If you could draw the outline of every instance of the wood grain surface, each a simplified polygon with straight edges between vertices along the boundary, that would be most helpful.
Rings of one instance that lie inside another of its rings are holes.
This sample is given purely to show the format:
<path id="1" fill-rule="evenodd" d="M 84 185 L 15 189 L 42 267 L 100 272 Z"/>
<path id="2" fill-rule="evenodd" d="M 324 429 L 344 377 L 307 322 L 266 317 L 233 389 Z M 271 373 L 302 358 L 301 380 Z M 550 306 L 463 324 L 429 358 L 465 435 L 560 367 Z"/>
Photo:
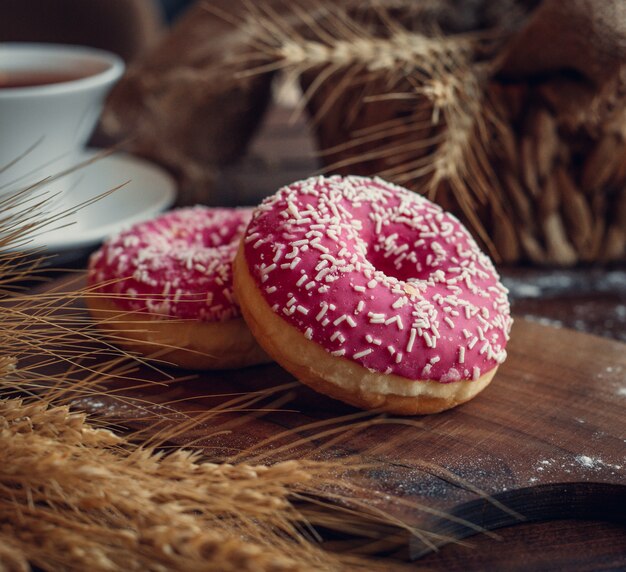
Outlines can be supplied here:
<path id="1" fill-rule="evenodd" d="M 115 394 L 74 400 L 74 405 L 151 434 L 164 426 L 151 426 L 155 414 L 181 427 L 176 443 L 203 447 L 214 459 L 254 448 L 256 460 L 278 459 L 302 453 L 314 453 L 325 458 L 349 455 L 377 468 L 363 472 L 366 487 L 398 496 L 408 504 L 389 503 L 376 506 L 429 533 L 429 540 L 438 544 L 437 535 L 461 538 L 472 536 L 477 552 L 458 546 L 445 548 L 436 557 L 424 542 L 407 538 L 407 556 L 422 559 L 432 569 L 460 569 L 462 561 L 473 562 L 471 569 L 550 569 L 551 565 L 573 570 L 592 570 L 594 559 L 566 549 L 568 542 L 604 556 L 604 565 L 597 561 L 598 569 L 619 569 L 626 564 L 626 344 L 568 330 L 552 328 L 517 318 L 512 334 L 508 358 L 491 385 L 472 402 L 442 414 L 409 419 L 370 415 L 368 425 L 360 429 L 357 410 L 318 394 L 298 383 L 276 364 L 239 370 L 198 373 L 168 370 L 177 379 L 157 385 L 138 387 L 137 379 L 163 379 L 147 368 L 134 372 L 131 379 L 106 386 Z M 557 551 L 546 554 L 519 540 L 520 531 L 528 529 L 527 538 L 560 536 Z M 599 537 L 579 539 L 591 525 L 563 526 L 574 521 L 599 522 L 608 545 Z M 224 411 L 197 425 L 193 420 L 216 405 Z M 503 540 L 476 534 L 478 527 L 487 530 L 504 529 Z M 256 412 L 246 415 L 228 412 L 233 400 Z M 285 446 L 297 437 L 308 437 L 299 447 Z M 504 564 L 510 543 L 510 554 L 526 554 Z M 326 429 L 336 429 L 331 438 L 319 434 Z M 441 517 L 439 511 L 454 517 Z"/>

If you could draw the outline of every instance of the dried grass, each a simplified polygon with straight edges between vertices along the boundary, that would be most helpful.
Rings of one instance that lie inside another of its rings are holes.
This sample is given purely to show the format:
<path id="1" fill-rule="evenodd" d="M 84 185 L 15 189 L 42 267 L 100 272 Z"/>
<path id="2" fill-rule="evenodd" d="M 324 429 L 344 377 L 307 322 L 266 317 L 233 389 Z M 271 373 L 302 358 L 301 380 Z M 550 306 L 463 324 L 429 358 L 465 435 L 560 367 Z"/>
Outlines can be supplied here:
<path id="1" fill-rule="evenodd" d="M 265 394 L 234 397 L 228 404 L 192 417 L 163 406 L 146 419 L 152 428 L 145 432 L 114 434 L 106 420 L 88 420 L 83 413 L 72 411 L 67 404 L 85 396 L 111 395 L 123 402 L 125 398 L 107 384 L 120 377 L 130 380 L 139 363 L 132 356 L 104 343 L 78 306 L 83 291 L 36 294 L 22 293 L 23 280 L 37 278 L 41 261 L 13 248 L 27 241 L 30 232 L 47 224 L 37 213 L 46 203 L 35 202 L 38 206 L 0 220 L 1 260 L 0 326 L 0 572 L 43 570 L 213 570 L 217 571 L 382 570 L 390 566 L 347 549 L 331 552 L 322 545 L 316 527 L 355 535 L 373 548 L 373 541 L 395 549 L 406 543 L 410 529 L 379 510 L 360 505 L 349 497 L 351 475 L 358 475 L 360 467 L 346 459 L 325 462 L 303 459 L 263 464 L 210 462 L 206 454 L 168 445 L 182 432 L 226 413 L 240 412 L 241 416 Z M 137 377 L 136 387 L 153 383 Z M 133 408 L 141 409 L 141 401 L 134 399 Z M 26 195 L 14 198 L 17 207 Z"/>
<path id="2" fill-rule="evenodd" d="M 139 447 L 105 429 L 91 428 L 82 414 L 70 413 L 69 409 L 13 399 L 0 401 L 0 464 L 1 470 L 0 543 L 9 562 L 15 563 L 6 570 L 28 569 L 27 563 L 44 569 L 141 570 L 196 570 L 288 571 L 317 569 L 342 569 L 342 565 L 359 565 L 358 558 L 325 553 L 297 528 L 304 519 L 291 502 L 295 495 L 303 497 L 318 491 L 321 483 L 332 479 L 337 467 L 314 462 L 289 461 L 270 466 L 232 465 L 203 462 L 197 454 L 179 450 L 166 455 Z"/>

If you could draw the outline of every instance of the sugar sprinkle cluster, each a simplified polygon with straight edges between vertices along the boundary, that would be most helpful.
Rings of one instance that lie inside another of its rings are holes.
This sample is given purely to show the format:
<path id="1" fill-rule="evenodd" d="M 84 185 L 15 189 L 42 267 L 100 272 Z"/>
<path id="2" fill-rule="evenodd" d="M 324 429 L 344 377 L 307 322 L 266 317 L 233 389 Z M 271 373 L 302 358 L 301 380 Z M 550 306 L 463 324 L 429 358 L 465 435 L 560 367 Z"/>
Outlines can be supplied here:
<path id="1" fill-rule="evenodd" d="M 165 317 L 206 321 L 224 321 L 240 316 L 240 310 L 233 298 L 232 265 L 240 240 L 251 217 L 252 210 L 247 208 L 234 209 L 198 207 L 175 210 L 149 221 L 138 224 L 110 239 L 91 257 L 89 267 L 89 280 L 91 284 L 100 284 L 100 291 L 114 295 L 115 303 L 126 310 L 147 312 Z"/>
<path id="2" fill-rule="evenodd" d="M 244 238 L 245 258 L 260 291 L 274 312 L 333 355 L 351 360 L 375 372 L 396 374 L 412 380 L 435 380 L 443 383 L 475 379 L 502 363 L 506 357 L 505 348 L 512 322 L 507 294 L 491 262 L 460 222 L 437 205 L 414 193 L 379 179 L 334 176 L 312 178 L 284 187 L 257 208 Z"/>

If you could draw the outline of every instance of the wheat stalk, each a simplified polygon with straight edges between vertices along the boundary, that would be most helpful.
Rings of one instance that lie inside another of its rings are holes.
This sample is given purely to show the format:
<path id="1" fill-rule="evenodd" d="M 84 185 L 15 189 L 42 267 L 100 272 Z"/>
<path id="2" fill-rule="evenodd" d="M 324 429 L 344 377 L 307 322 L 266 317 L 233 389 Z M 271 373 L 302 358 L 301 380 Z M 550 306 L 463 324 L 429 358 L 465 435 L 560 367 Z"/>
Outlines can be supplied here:
<path id="1" fill-rule="evenodd" d="M 327 482 L 337 468 L 320 462 L 289 461 L 270 466 L 216 464 L 201 461 L 199 455 L 179 450 L 168 455 L 141 448 L 105 429 L 95 429 L 86 423 L 84 415 L 70 412 L 68 408 L 13 400 L 0 400 L 0 499 L 1 537 L 5 560 L 16 563 L 15 569 L 28 569 L 27 562 L 45 569 L 142 570 L 276 570 L 341 569 L 345 565 L 360 567 L 357 557 L 331 555 L 320 549 L 298 530 L 297 521 L 306 522 L 290 500 L 295 495 L 303 497 L 319 490 L 319 482 Z"/>
<path id="2" fill-rule="evenodd" d="M 300 113 L 307 105 L 312 111 L 312 124 L 350 124 L 350 118 L 370 113 L 371 105 L 402 101 L 409 116 L 389 126 L 387 119 L 372 122 L 370 133 L 365 137 L 357 131 L 347 131 L 347 141 L 320 150 L 325 157 L 346 155 L 327 164 L 325 171 L 347 170 L 364 164 L 374 165 L 375 173 L 436 199 L 442 188 L 448 188 L 471 225 L 496 257 L 496 251 L 477 213 L 479 205 L 491 202 L 495 211 L 503 212 L 498 194 L 492 192 L 491 185 L 494 176 L 487 159 L 489 104 L 485 97 L 485 83 L 493 68 L 491 60 L 475 61 L 498 38 L 494 33 L 442 35 L 429 19 L 422 30 L 404 28 L 381 4 L 374 5 L 375 25 L 360 18 L 358 9 L 314 1 L 306 3 L 293 2 L 279 11 L 266 3 L 247 3 L 247 16 L 237 24 L 249 34 L 248 50 L 227 63 L 242 67 L 239 78 L 280 70 L 289 75 L 303 79 L 306 88 L 296 110 Z M 226 17 L 214 8 L 206 6 L 209 10 Z"/>
<path id="3" fill-rule="evenodd" d="M 463 216 L 497 261 L 514 262 L 525 259 L 538 263 L 571 266 L 578 262 L 623 260 L 626 253 L 626 203 L 624 157 L 624 66 L 608 77 L 604 85 L 593 89 L 556 74 L 536 82 L 503 82 L 497 74 L 506 58 L 505 38 L 525 18 L 524 10 L 501 19 L 497 29 L 463 34 L 442 34 L 435 24 L 437 8 L 429 3 L 413 3 L 402 0 L 360 4 L 302 0 L 275 7 L 274 3 L 246 4 L 248 16 L 238 23 L 249 35 L 248 50 L 229 63 L 244 66 L 239 78 L 279 70 L 298 79 L 305 88 L 295 113 L 309 109 L 326 170 L 378 175 L 407 186 Z"/>

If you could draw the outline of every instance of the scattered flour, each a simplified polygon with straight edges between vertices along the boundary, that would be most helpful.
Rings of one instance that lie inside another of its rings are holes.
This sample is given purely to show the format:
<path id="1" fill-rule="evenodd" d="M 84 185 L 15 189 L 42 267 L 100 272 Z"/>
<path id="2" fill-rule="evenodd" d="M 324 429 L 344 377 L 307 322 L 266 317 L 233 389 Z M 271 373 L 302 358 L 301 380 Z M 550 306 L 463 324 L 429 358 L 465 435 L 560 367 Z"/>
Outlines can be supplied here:
<path id="1" fill-rule="evenodd" d="M 606 463 L 602 459 L 590 457 L 586 455 L 579 455 L 574 458 L 578 464 L 586 468 L 593 469 L 597 470 L 603 467 L 606 467 L 617 470 L 622 470 L 622 465 Z"/>
<path id="2" fill-rule="evenodd" d="M 542 459 L 536 463 L 535 468 L 534 466 L 535 471 L 539 472 L 543 472 L 544 470 L 548 469 L 552 466 L 555 461 L 554 459 Z M 535 477 L 535 481 L 537 480 Z"/>
<path id="3" fill-rule="evenodd" d="M 599 471 L 603 469 L 607 469 L 611 470 L 611 474 L 616 475 L 615 471 L 623 472 L 624 466 L 619 464 L 614 464 L 608 463 L 599 458 L 581 454 L 574 457 L 570 457 L 569 461 L 565 459 L 543 459 L 536 462 L 534 468 L 535 474 L 550 474 L 553 470 L 557 469 L 569 474 L 576 474 L 581 468 L 594 471 Z M 529 478 L 528 483 L 535 483 L 540 479 L 534 476 Z"/>
<path id="4" fill-rule="evenodd" d="M 599 459 L 595 459 L 585 455 L 580 455 L 576 457 L 576 461 L 583 466 L 587 468 L 594 468 L 603 463 Z"/>

